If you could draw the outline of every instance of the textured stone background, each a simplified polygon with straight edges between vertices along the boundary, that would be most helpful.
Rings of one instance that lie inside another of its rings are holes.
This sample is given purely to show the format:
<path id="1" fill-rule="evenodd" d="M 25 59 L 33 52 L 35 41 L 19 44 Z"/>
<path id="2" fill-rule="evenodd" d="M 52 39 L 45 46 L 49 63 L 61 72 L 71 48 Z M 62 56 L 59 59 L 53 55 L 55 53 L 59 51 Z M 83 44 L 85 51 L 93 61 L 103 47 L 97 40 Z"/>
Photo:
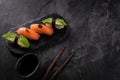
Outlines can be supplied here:
<path id="1" fill-rule="evenodd" d="M 46 68 L 46 67 L 49 63 L 55 56 L 59 49 L 65 45 L 67 46 L 67 48 L 56 65 L 54 71 L 59 66 L 70 53 L 71 51 L 76 49 L 77 48 L 82 46 L 82 48 L 78 50 L 72 60 L 56 78 L 55 80 L 120 80 L 120 36 L 120 4 L 120 0 L 0 0 L 0 36 L 11 28 L 19 25 L 38 17 L 53 13 L 57 13 L 64 17 L 68 22 L 72 30 L 71 32 L 71 36 L 69 37 L 67 41 L 62 42 L 62 43 L 55 46 L 50 46 L 52 47 L 47 50 L 42 52 L 43 53 L 38 52 L 39 54 L 40 61 L 41 65 L 40 67 L 35 74 L 35 75 L 29 78 L 23 78 L 19 75 L 17 73 L 15 69 L 14 69 L 16 62 L 18 58 L 17 58 L 10 54 L 5 45 L 5 40 L 0 37 L 0 69 L 0 80 L 40 80 L 41 76 L 40 72 L 41 70 Z"/>

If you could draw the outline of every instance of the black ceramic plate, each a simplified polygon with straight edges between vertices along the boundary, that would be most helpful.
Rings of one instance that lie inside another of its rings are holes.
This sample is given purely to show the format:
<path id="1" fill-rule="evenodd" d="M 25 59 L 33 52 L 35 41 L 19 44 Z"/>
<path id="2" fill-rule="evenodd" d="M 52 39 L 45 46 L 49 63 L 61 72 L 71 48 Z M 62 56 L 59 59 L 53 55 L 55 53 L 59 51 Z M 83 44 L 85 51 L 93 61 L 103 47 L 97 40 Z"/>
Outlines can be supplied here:
<path id="1" fill-rule="evenodd" d="M 31 51 L 34 51 L 39 50 L 39 51 L 44 49 L 44 50 L 56 44 L 61 42 L 62 41 L 66 40 L 66 37 L 68 37 L 70 32 L 70 28 L 66 20 L 61 16 L 57 14 L 52 14 L 45 16 L 41 18 L 37 18 L 22 25 L 21 25 L 17 28 L 12 30 L 13 31 L 15 32 L 19 27 L 25 26 L 28 27 L 32 24 L 37 23 L 41 23 L 42 20 L 50 17 L 53 18 L 53 22 L 52 26 L 54 29 L 54 34 L 51 36 L 41 35 L 40 39 L 36 41 L 29 40 L 31 46 L 29 46 L 31 47 L 27 49 L 21 48 L 17 46 L 11 45 L 9 44 L 7 45 L 9 50 L 13 53 L 19 55 L 27 53 Z M 64 20 L 67 24 L 68 25 L 63 28 L 61 29 L 56 29 L 54 24 L 54 20 L 57 18 L 60 18 Z"/>

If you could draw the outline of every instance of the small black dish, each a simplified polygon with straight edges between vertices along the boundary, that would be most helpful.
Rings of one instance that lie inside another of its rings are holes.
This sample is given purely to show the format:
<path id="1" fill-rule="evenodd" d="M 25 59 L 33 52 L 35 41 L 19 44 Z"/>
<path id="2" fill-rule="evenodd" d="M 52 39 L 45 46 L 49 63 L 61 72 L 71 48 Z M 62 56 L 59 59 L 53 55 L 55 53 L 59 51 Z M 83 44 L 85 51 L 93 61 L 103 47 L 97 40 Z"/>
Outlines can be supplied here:
<path id="1" fill-rule="evenodd" d="M 28 77 L 32 76 L 36 71 L 38 68 L 40 64 L 39 61 L 38 57 L 34 54 L 30 53 L 28 53 L 19 58 L 16 64 L 15 68 L 20 75 L 27 78 Z"/>
<path id="2" fill-rule="evenodd" d="M 29 28 L 30 25 L 33 24 L 37 23 L 41 23 L 42 21 L 43 20 L 47 18 L 53 18 L 53 20 L 54 18 L 52 26 L 54 29 L 54 34 L 51 36 L 49 36 L 41 35 L 40 39 L 36 41 L 29 40 L 31 46 L 29 47 L 31 48 L 25 49 L 21 48 L 18 46 L 11 45 L 7 43 L 7 46 L 10 51 L 16 55 L 14 56 L 19 55 L 20 56 L 26 54 L 26 53 L 39 50 L 40 51 L 44 50 L 48 48 L 61 42 L 67 40 L 68 35 L 69 37 L 70 31 L 71 30 L 66 20 L 61 16 L 57 14 L 51 14 L 43 17 L 37 18 L 26 23 L 22 25 L 21 25 L 18 27 L 14 29 L 11 30 L 14 32 L 20 27 L 23 26 L 25 26 Z M 62 29 L 55 29 L 55 24 L 54 26 L 55 21 L 54 20 L 57 18 L 59 18 L 64 20 L 67 24 L 67 26 L 66 26 Z"/>

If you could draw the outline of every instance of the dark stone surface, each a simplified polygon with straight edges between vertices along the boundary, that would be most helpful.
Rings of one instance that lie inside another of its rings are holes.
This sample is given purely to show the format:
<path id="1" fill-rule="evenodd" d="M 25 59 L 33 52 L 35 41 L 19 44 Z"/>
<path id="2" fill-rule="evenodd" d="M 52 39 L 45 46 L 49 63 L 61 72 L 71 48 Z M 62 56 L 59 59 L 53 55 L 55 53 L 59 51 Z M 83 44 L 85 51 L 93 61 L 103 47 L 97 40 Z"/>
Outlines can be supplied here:
<path id="1" fill-rule="evenodd" d="M 0 69 L 0 80 L 40 80 L 41 78 L 42 70 L 45 70 L 47 66 L 48 66 L 50 62 L 55 56 L 59 49 L 66 45 L 67 47 L 64 53 L 56 65 L 54 69 L 55 70 L 64 60 L 70 53 L 73 49 L 74 50 L 79 47 L 82 46 L 82 48 L 76 52 L 75 56 L 73 57 L 71 61 L 55 79 L 56 80 L 120 80 L 120 37 L 119 39 L 120 31 L 120 0 L 0 0 L 0 36 L 11 28 L 19 25 L 38 17 L 40 17 L 48 14 L 55 13 L 59 14 L 65 18 L 69 24 L 72 30 L 71 32 L 71 36 L 69 37 L 67 41 L 62 42 L 62 43 L 55 46 L 53 46 L 45 51 L 41 52 L 43 53 L 38 52 L 38 54 L 40 61 L 41 65 L 35 74 L 29 78 L 24 78 L 19 75 L 14 68 L 16 63 L 18 59 L 10 53 L 6 47 L 5 42 L 5 40 L 0 37 Z"/>

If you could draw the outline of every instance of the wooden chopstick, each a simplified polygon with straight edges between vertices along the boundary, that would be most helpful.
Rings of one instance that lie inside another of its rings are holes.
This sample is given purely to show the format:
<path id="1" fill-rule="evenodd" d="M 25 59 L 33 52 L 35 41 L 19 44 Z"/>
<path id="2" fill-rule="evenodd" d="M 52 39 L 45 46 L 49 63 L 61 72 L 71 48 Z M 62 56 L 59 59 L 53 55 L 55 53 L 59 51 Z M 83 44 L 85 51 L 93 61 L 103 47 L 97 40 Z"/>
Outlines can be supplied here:
<path id="1" fill-rule="evenodd" d="M 42 79 L 43 80 L 45 80 L 51 70 L 61 55 L 65 49 L 67 47 L 63 47 L 58 53 L 55 57 L 53 61 L 52 61 L 47 70 Z"/>
<path id="2" fill-rule="evenodd" d="M 64 62 L 53 74 L 50 78 L 49 80 L 54 80 L 55 77 L 64 67 L 71 59 L 79 48 L 78 47 L 75 51 L 70 54 Z"/>

